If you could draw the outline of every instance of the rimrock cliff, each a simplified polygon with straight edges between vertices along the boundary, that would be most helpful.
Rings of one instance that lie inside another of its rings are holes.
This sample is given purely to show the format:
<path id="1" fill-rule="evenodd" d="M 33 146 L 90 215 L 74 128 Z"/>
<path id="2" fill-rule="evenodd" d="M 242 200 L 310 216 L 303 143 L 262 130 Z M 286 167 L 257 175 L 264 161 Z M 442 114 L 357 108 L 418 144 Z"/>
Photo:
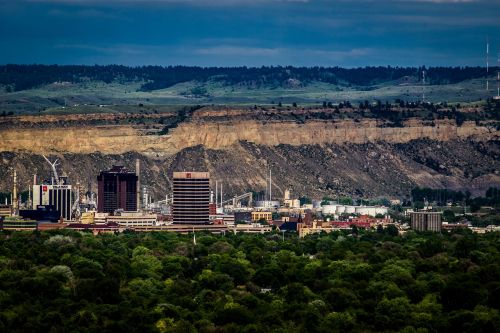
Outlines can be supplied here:
<path id="1" fill-rule="evenodd" d="M 468 190 L 479 193 L 490 186 L 500 185 L 498 132 L 492 123 L 487 121 L 466 121 L 458 125 L 454 119 L 436 119 L 432 121 L 416 117 L 409 117 L 397 125 L 382 119 L 340 117 L 333 119 L 321 119 L 315 111 L 285 110 L 281 113 L 232 109 L 217 110 L 202 108 L 182 118 L 175 114 L 95 114 L 28 116 L 0 118 L 0 150 L 1 154 L 0 191 L 9 191 L 9 171 L 14 166 L 20 175 L 21 185 L 27 186 L 32 174 L 48 175 L 48 171 L 39 154 L 57 155 L 62 161 L 62 167 L 70 176 L 95 190 L 95 174 L 113 164 L 123 164 L 133 168 L 135 158 L 140 158 L 145 166 L 141 182 L 150 186 L 153 192 L 161 195 L 169 189 L 171 172 L 175 170 L 209 170 L 215 178 L 225 179 L 228 196 L 244 191 L 264 189 L 266 170 L 271 167 L 275 176 L 276 194 L 281 193 L 286 188 L 291 188 L 296 195 L 307 195 L 404 196 L 413 186 L 443 187 Z"/>

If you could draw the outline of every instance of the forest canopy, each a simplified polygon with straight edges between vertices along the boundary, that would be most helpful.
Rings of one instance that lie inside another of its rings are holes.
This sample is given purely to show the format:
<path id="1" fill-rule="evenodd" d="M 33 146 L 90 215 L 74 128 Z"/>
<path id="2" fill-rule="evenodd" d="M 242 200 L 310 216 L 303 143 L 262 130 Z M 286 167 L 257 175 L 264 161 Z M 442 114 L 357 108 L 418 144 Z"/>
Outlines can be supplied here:
<path id="1" fill-rule="evenodd" d="M 480 235 L 462 229 L 453 233 L 435 234 L 409 232 L 403 236 L 397 236 L 380 228 L 375 231 L 361 231 L 355 238 L 347 232 L 313 235 L 300 239 L 294 234 L 283 235 L 275 233 L 252 235 L 248 234 L 226 235 L 197 234 L 195 245 L 191 236 L 168 233 L 131 233 L 95 235 L 68 231 L 0 233 L 0 331 L 11 332 L 312 332 L 493 332 L 500 327 L 500 234 L 496 232 Z"/>

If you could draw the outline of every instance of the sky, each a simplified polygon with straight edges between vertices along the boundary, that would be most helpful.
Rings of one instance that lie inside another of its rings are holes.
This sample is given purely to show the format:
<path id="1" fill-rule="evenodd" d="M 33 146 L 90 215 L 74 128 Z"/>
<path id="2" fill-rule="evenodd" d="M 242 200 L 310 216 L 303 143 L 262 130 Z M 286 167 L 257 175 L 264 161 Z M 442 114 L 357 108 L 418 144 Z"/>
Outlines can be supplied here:
<path id="1" fill-rule="evenodd" d="M 381 65 L 402 66 L 484 66 L 486 61 L 486 40 L 490 41 L 490 63 L 495 64 L 500 46 L 500 0 L 154 0 L 0 0 L 0 64 L 119 64 L 135 66 L 144 65 L 249 66 L 280 65 L 307 66 L 334 66 L 351 67 Z"/>

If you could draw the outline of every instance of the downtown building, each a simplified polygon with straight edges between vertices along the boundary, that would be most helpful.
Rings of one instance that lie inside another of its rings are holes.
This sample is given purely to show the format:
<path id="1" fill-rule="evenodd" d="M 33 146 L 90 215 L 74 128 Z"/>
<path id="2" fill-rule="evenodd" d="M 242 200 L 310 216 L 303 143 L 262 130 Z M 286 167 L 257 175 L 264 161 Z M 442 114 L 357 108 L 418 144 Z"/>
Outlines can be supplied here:
<path id="1" fill-rule="evenodd" d="M 173 223 L 178 224 L 209 224 L 210 202 L 210 178 L 208 172 L 173 172 L 173 203 L 172 207 L 173 219 Z"/>
<path id="2" fill-rule="evenodd" d="M 72 212 L 73 200 L 72 185 L 53 185 L 41 184 L 39 185 L 33 185 L 33 208 L 36 209 L 40 206 L 53 206 L 59 213 L 62 218 L 66 221 L 72 220 Z M 44 209 L 43 207 L 39 208 Z"/>
<path id="3" fill-rule="evenodd" d="M 442 212 L 428 212 L 425 211 L 421 212 L 410 212 L 411 224 L 411 229 L 419 231 L 426 231 L 441 232 L 442 226 Z"/>
<path id="4" fill-rule="evenodd" d="M 102 212 L 112 214 L 118 209 L 126 211 L 137 211 L 138 207 L 137 196 L 138 177 L 135 172 L 132 172 L 122 166 L 113 166 L 110 170 L 101 172 L 97 178 L 98 184 L 98 197 L 97 208 L 98 212 Z"/>

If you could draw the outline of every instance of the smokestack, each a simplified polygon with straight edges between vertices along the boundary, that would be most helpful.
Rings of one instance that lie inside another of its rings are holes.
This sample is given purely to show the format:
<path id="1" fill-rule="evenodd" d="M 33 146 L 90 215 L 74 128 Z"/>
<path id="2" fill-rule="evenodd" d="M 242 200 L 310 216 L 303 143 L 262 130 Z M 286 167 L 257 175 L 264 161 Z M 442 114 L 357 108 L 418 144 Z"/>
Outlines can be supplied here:
<path id="1" fill-rule="evenodd" d="M 223 207 L 223 186 L 221 182 L 220 189 L 220 205 L 222 209 Z"/>
<path id="2" fill-rule="evenodd" d="M 81 194 L 83 192 L 81 191 L 80 190 L 80 186 L 81 188 L 79 181 L 77 181 L 76 184 L 76 201 L 77 199 L 78 203 L 82 203 L 83 199 Z"/>
<path id="3" fill-rule="evenodd" d="M 17 215 L 18 204 L 17 191 L 17 174 L 16 170 L 14 170 L 13 181 L 14 181 L 13 188 L 13 199 L 12 204 L 14 215 Z"/>
<path id="4" fill-rule="evenodd" d="M 37 185 L 37 176 L 35 173 L 33 176 L 33 185 Z"/>
<path id="5" fill-rule="evenodd" d="M 272 177 L 271 168 L 269 171 L 269 201 L 272 201 Z"/>
<path id="6" fill-rule="evenodd" d="M 141 206 L 140 205 L 140 160 L 138 159 L 136 159 L 136 174 L 138 178 L 136 186 L 136 195 L 137 207 L 137 211 L 139 211 Z"/>
<path id="7" fill-rule="evenodd" d="M 216 179 L 216 183 L 215 196 L 215 202 L 217 208 L 218 206 L 218 182 Z"/>

